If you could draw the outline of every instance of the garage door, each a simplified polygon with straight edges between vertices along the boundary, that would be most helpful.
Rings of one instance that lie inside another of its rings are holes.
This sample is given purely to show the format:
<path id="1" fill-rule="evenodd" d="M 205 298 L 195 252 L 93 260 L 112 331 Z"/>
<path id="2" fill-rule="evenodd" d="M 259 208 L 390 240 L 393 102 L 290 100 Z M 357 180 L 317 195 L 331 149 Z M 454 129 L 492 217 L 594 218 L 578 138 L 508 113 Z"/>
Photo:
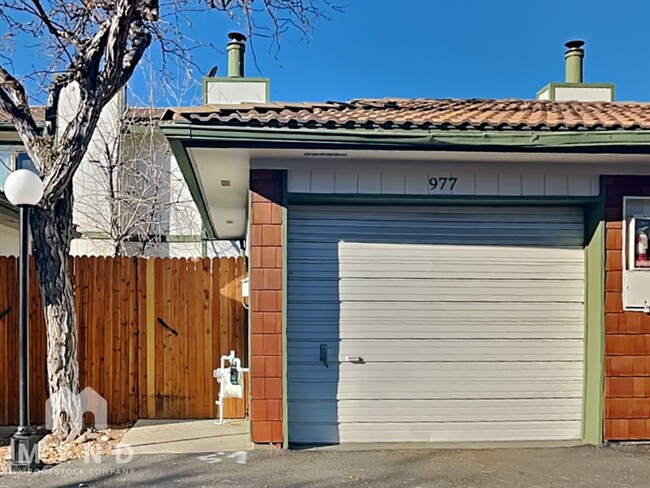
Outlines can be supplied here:
<path id="1" fill-rule="evenodd" d="M 580 439 L 583 381 L 584 266 L 582 210 L 573 208 L 431 207 L 290 207 L 288 227 L 288 394 L 289 440 L 293 443 L 399 442 Z"/>

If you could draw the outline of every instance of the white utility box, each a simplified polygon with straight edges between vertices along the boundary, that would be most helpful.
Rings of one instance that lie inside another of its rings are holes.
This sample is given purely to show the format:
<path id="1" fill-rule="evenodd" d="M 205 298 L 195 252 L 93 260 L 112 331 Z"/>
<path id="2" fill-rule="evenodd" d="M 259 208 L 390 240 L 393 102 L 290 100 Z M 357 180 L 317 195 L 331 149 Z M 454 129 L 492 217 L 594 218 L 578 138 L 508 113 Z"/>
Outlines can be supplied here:
<path id="1" fill-rule="evenodd" d="M 624 247 L 623 257 L 624 261 L 623 284 L 623 302 L 625 310 L 636 310 L 650 313 L 650 197 L 624 197 L 624 214 L 625 224 L 623 229 Z"/>

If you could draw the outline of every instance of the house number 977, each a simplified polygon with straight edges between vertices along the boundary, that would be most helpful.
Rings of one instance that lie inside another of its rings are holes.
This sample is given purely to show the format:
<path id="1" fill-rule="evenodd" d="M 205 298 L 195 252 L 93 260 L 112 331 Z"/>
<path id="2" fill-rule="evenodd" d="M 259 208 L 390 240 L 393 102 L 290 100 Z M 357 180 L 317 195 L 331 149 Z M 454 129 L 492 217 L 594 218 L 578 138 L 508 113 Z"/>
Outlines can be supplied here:
<path id="1" fill-rule="evenodd" d="M 430 190 L 435 191 L 442 191 L 446 190 L 453 191 L 454 188 L 457 182 L 457 177 L 430 177 L 429 182 Z"/>

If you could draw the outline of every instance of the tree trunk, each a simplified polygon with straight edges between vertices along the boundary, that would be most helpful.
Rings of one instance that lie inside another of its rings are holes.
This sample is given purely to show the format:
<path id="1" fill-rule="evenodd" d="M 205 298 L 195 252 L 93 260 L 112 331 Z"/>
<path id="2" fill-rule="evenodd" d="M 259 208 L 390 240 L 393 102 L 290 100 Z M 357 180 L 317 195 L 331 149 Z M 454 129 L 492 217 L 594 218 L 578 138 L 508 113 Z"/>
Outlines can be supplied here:
<path id="1" fill-rule="evenodd" d="M 56 437 L 65 438 L 69 433 L 72 426 L 77 427 L 80 418 L 78 394 L 79 390 L 79 371 L 77 355 L 77 336 L 74 291 L 69 268 L 69 254 L 72 235 L 72 184 L 53 206 L 35 208 L 31 213 L 32 217 L 31 223 L 38 277 L 43 300 L 45 320 L 47 332 L 47 364 L 48 386 L 50 397 L 47 424 Z"/>

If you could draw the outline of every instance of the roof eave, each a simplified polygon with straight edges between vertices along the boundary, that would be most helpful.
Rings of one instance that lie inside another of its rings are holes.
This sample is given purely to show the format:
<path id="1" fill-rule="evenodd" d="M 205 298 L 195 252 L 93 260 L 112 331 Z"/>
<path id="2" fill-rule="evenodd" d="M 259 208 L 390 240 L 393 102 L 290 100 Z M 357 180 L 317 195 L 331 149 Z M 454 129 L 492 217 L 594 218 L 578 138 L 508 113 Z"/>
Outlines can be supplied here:
<path id="1" fill-rule="evenodd" d="M 216 227 L 212 220 L 205 195 L 199 179 L 197 175 L 197 171 L 187 151 L 186 146 L 182 139 L 169 138 L 170 146 L 175 158 L 178 166 L 185 179 L 191 195 L 196 205 L 202 220 L 206 237 L 210 239 L 218 239 L 219 237 L 216 231 Z"/>
<path id="2" fill-rule="evenodd" d="M 320 149 L 431 150 L 537 152 L 554 152 L 641 153 L 650 154 L 650 131 L 576 131 L 570 132 L 514 131 L 500 132 L 496 131 L 438 130 L 421 131 L 411 130 L 311 129 L 263 128 L 194 125 L 176 123 L 159 126 L 160 130 L 168 139 L 173 152 L 199 210 L 208 236 L 213 238 L 217 236 L 196 171 L 188 155 L 187 148 L 204 146 L 235 148 Z"/>

